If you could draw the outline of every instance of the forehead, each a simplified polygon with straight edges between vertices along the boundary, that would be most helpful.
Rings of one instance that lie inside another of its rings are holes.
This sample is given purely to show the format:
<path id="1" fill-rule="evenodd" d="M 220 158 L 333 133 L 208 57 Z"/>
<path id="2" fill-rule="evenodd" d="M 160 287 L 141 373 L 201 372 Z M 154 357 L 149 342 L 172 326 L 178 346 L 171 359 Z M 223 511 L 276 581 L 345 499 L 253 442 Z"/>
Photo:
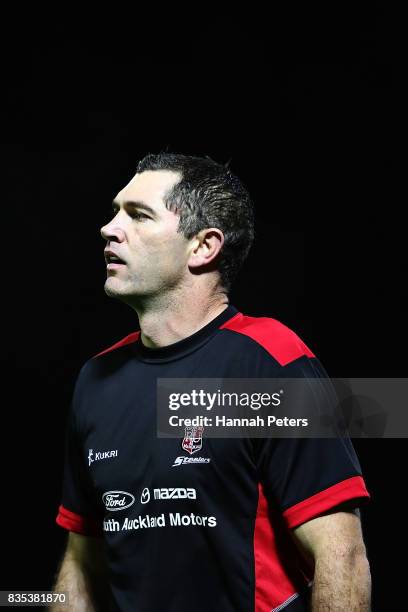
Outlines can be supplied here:
<path id="1" fill-rule="evenodd" d="M 115 199 L 117 202 L 134 201 L 141 201 L 153 207 L 155 203 L 163 202 L 163 199 L 166 194 L 181 178 L 181 174 L 173 171 L 163 170 L 158 170 L 154 171 L 145 171 L 134 176 L 131 180 L 117 195 Z"/>

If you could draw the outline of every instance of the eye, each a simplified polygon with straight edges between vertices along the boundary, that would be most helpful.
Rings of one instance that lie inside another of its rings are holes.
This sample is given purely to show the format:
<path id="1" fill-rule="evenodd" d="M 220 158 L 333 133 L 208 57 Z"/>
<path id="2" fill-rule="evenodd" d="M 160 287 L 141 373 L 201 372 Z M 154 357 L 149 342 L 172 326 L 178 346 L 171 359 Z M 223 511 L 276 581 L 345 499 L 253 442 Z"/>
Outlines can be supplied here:
<path id="1" fill-rule="evenodd" d="M 147 215 L 138 211 L 134 211 L 130 213 L 129 213 L 132 218 L 141 219 L 149 219 L 151 218 Z"/>

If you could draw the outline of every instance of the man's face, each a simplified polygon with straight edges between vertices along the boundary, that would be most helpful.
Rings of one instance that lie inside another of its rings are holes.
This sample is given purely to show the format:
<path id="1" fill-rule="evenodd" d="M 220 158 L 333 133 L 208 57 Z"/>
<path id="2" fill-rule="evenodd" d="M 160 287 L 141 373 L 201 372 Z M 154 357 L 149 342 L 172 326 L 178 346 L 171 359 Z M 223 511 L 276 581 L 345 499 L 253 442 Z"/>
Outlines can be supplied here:
<path id="1" fill-rule="evenodd" d="M 132 304 L 134 298 L 157 295 L 167 290 L 178 286 L 186 274 L 190 243 L 181 233 L 177 233 L 179 216 L 165 207 L 163 197 L 181 178 L 180 173 L 161 170 L 159 171 L 146 171 L 136 175 L 117 195 L 113 202 L 114 217 L 108 224 L 101 228 L 102 237 L 106 240 L 105 255 L 107 262 L 107 278 L 105 284 L 105 291 L 108 295 Z M 112 261 L 107 251 L 112 251 L 122 262 Z"/>

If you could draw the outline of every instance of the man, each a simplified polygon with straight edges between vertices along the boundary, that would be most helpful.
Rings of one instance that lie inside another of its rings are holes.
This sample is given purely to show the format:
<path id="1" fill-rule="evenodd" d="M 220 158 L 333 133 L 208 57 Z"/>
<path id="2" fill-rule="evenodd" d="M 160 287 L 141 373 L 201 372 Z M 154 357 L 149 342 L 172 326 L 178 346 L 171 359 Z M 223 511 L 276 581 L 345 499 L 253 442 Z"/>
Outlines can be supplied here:
<path id="1" fill-rule="evenodd" d="M 189 608 L 199 612 L 259 612 L 307 610 L 327 610 L 368 611 L 370 603 L 370 574 L 357 506 L 369 497 L 352 444 L 348 438 L 319 439 L 281 438 L 206 438 L 205 427 L 180 439 L 156 437 L 156 378 L 269 378 L 281 376 L 320 378 L 326 374 L 318 359 L 293 331 L 274 319 L 245 316 L 228 302 L 228 291 L 253 241 L 253 212 L 250 197 L 240 181 L 229 170 L 210 159 L 174 154 L 149 155 L 139 163 L 135 177 L 115 196 L 113 219 L 100 231 L 106 242 L 105 257 L 107 265 L 106 294 L 127 303 L 137 313 L 141 331 L 132 333 L 85 363 L 77 380 L 68 424 L 63 495 L 56 523 L 70 531 L 54 591 L 69 591 L 71 610 L 113 610 L 145 612 L 178 612 Z"/>

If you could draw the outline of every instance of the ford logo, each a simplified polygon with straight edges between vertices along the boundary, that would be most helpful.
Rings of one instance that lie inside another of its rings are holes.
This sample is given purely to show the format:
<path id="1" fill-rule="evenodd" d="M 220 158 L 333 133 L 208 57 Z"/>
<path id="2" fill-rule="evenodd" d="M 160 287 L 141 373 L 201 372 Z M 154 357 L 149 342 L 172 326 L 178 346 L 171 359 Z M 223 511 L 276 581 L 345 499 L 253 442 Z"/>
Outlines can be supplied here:
<path id="1" fill-rule="evenodd" d="M 135 501 L 135 497 L 131 494 L 127 492 L 114 490 L 106 492 L 102 495 L 102 500 L 104 504 L 106 509 L 110 511 L 116 511 L 125 509 L 131 506 Z"/>

